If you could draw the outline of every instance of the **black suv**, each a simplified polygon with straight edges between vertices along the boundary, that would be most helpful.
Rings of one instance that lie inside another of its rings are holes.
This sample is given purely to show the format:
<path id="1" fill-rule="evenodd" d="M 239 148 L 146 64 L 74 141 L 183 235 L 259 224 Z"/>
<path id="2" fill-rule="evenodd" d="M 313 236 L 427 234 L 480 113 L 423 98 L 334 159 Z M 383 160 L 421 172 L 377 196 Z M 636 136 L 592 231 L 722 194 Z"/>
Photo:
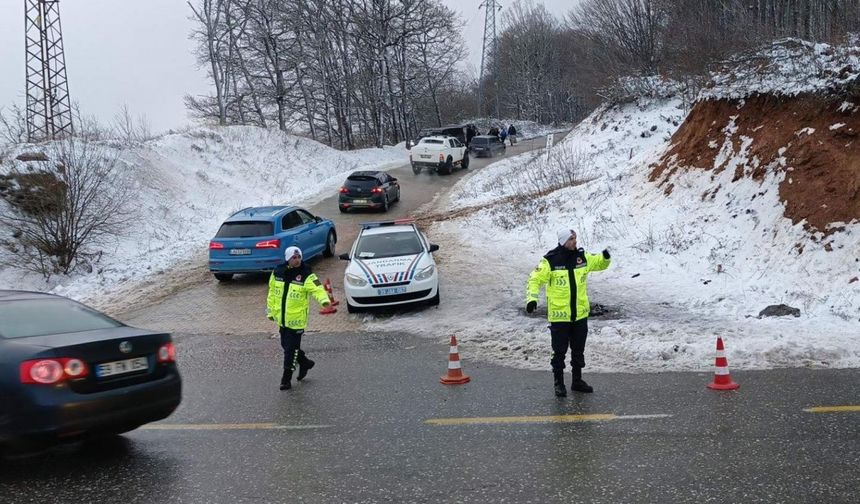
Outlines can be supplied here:
<path id="1" fill-rule="evenodd" d="M 506 151 L 506 147 L 499 137 L 494 135 L 480 135 L 473 137 L 470 146 L 470 150 L 475 157 L 494 157 L 498 153 L 504 154 Z"/>
<path id="2" fill-rule="evenodd" d="M 351 209 L 360 208 L 370 208 L 388 211 L 390 204 L 400 200 L 400 187 L 397 179 L 383 171 L 359 171 L 351 173 L 339 191 L 339 212 L 346 212 Z"/>

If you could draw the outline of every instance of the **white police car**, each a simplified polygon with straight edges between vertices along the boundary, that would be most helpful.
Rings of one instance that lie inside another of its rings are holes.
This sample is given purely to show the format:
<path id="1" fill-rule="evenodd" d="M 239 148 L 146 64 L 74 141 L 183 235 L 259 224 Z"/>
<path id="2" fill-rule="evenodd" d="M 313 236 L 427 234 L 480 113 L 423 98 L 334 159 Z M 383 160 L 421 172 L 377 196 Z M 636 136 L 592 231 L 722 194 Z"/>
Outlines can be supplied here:
<path id="1" fill-rule="evenodd" d="M 438 272 L 431 253 L 439 249 L 438 245 L 430 244 L 411 219 L 362 223 L 362 228 L 349 253 L 340 254 L 339 258 L 349 261 L 344 278 L 344 287 L 348 311 L 352 313 L 368 308 L 427 302 L 431 305 L 439 305 Z"/>

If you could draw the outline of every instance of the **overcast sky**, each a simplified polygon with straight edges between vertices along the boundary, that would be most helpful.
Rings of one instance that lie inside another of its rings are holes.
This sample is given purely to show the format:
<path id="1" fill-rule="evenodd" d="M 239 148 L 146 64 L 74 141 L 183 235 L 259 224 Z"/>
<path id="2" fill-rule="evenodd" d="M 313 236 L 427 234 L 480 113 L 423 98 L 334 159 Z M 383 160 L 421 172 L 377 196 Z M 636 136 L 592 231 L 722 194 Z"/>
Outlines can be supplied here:
<path id="1" fill-rule="evenodd" d="M 190 9 L 184 0 L 61 0 L 60 5 L 70 94 L 85 112 L 108 122 L 125 103 L 132 113 L 145 115 L 156 132 L 188 124 L 182 99 L 185 94 L 205 94 L 209 89 L 204 70 L 198 68 L 191 54 L 192 44 L 187 38 L 191 28 Z M 24 0 L 0 0 L 0 108 L 16 103 L 23 105 L 25 93 L 24 38 Z M 442 0 L 446 5 L 459 12 L 468 23 L 465 35 L 470 51 L 469 61 L 476 69 L 480 64 L 484 11 L 477 9 L 482 0 Z M 567 13 L 578 0 L 535 0 L 559 17 Z M 501 15 L 509 1 L 503 0 Z"/>

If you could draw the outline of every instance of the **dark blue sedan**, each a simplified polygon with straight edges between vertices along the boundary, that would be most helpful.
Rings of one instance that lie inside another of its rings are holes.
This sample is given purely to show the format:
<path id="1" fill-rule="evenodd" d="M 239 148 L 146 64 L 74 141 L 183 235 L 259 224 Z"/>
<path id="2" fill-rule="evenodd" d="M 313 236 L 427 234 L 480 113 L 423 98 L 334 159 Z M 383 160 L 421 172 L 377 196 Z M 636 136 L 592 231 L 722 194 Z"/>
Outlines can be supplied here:
<path id="1" fill-rule="evenodd" d="M 118 434 L 169 416 L 181 402 L 181 380 L 175 361 L 175 349 L 170 335 L 127 326 L 93 309 L 63 297 L 33 292 L 0 290 L 0 448 L 48 444 L 100 435 Z"/>
<path id="2" fill-rule="evenodd" d="M 298 246 L 302 251 L 304 261 L 321 254 L 329 258 L 334 255 L 337 236 L 334 224 L 331 220 L 312 215 L 307 210 L 292 206 L 249 207 L 234 213 L 223 223 L 209 245 L 209 269 L 219 281 L 228 281 L 237 273 L 250 273 L 271 271 L 278 265 L 284 262 L 284 250 L 290 246 Z"/>

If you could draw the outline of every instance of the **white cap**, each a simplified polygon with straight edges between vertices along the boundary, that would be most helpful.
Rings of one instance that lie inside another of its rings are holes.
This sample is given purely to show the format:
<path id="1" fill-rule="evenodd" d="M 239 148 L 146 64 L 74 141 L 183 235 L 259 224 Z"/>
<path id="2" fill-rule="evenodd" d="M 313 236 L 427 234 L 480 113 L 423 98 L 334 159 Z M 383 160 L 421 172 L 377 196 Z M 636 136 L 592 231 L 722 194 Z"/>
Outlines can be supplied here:
<path id="1" fill-rule="evenodd" d="M 558 245 L 563 245 L 573 236 L 577 233 L 572 229 L 564 229 L 558 231 Z"/>
<path id="2" fill-rule="evenodd" d="M 302 256 L 302 252 L 300 248 L 295 246 L 290 246 L 285 249 L 285 260 L 288 261 L 293 257 L 297 255 L 301 260 Z"/>

